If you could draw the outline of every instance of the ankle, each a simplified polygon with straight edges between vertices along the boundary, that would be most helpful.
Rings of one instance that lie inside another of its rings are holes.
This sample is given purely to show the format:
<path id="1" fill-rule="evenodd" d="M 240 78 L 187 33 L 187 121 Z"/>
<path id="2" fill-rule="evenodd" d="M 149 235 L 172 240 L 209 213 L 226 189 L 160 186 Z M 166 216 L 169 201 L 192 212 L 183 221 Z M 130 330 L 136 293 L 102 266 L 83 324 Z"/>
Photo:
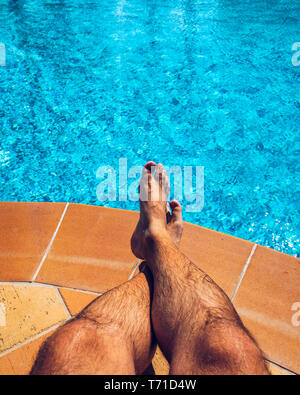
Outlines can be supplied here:
<path id="1" fill-rule="evenodd" d="M 166 227 L 164 223 L 160 221 L 151 221 L 145 233 L 145 237 L 147 242 L 152 242 L 167 238 L 169 238 L 169 235 L 167 231 Z"/>
<path id="2" fill-rule="evenodd" d="M 160 245 L 165 244 L 173 244 L 170 236 L 166 229 L 166 228 L 159 226 L 158 225 L 154 223 L 149 226 L 145 233 L 145 246 L 146 260 L 151 260 L 151 259 Z"/>

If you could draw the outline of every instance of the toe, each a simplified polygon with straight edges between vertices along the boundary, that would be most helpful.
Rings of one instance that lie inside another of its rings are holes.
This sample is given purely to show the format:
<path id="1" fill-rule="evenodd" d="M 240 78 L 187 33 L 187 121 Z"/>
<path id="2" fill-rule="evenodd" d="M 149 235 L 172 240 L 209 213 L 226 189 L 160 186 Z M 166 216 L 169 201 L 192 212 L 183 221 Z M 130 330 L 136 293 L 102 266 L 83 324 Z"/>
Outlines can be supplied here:
<path id="1" fill-rule="evenodd" d="M 171 216 L 170 207 L 168 203 L 167 208 L 166 218 L 167 220 L 167 224 L 171 222 L 172 214 Z"/>
<path id="2" fill-rule="evenodd" d="M 139 195 L 140 201 L 144 201 L 143 202 L 151 200 L 149 195 L 151 190 L 150 185 L 152 177 L 152 175 L 156 166 L 155 162 L 151 161 L 149 161 L 144 166 L 140 182 L 139 189 Z"/>
<path id="3" fill-rule="evenodd" d="M 178 201 L 174 200 L 170 202 L 170 205 L 172 212 L 171 220 L 174 221 L 182 221 L 182 207 L 180 203 Z"/>
<path id="4" fill-rule="evenodd" d="M 169 196 L 170 190 L 170 186 L 169 179 L 165 170 L 163 170 L 162 175 L 162 186 L 164 190 L 166 195 Z"/>
<path id="5" fill-rule="evenodd" d="M 156 167 L 156 163 L 152 161 L 148 161 L 145 165 L 144 167 L 146 170 L 146 171 L 151 173 L 151 168 Z"/>
<path id="6" fill-rule="evenodd" d="M 156 167 L 155 177 L 154 175 L 155 180 L 159 182 L 162 178 L 163 168 L 163 166 L 160 162 Z"/>

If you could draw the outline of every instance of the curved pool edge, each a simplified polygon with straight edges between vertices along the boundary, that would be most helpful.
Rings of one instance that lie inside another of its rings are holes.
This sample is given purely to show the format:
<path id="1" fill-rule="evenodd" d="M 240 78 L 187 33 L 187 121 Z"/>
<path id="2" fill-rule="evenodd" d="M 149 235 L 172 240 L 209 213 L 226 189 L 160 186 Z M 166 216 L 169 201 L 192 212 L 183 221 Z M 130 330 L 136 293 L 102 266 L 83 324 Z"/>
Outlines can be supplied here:
<path id="1" fill-rule="evenodd" d="M 0 289 L 5 309 L 6 325 L 0 328 L 3 340 L 0 346 L 0 374 L 26 374 L 42 341 L 58 326 L 73 316 L 100 294 L 126 281 L 134 275 L 139 260 L 132 255 L 129 243 L 130 237 L 138 218 L 138 212 L 119 209 L 68 203 L 0 202 Z M 196 264 L 209 274 L 224 290 L 231 299 L 247 327 L 252 333 L 263 350 L 274 374 L 300 373 L 300 362 L 295 352 L 299 346 L 300 327 L 293 309 L 300 300 L 299 284 L 300 268 L 300 259 L 244 240 L 186 222 L 180 249 Z M 166 373 L 168 366 L 159 352 L 153 362 L 157 373 Z"/>

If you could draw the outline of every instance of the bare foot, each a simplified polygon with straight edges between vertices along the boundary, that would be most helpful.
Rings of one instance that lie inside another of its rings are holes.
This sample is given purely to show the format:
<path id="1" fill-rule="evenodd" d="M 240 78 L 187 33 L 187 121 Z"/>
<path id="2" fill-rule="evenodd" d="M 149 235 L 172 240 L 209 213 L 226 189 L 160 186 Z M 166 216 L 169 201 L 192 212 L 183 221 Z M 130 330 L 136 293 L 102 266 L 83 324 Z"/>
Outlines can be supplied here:
<path id="1" fill-rule="evenodd" d="M 153 234 L 167 233 L 175 244 L 178 248 L 183 229 L 182 210 L 180 203 L 174 200 L 170 204 L 172 214 L 170 213 L 167 201 L 170 189 L 169 181 L 161 163 L 156 166 L 154 162 L 148 162 L 143 169 L 140 185 L 140 218 L 136 228 L 131 239 L 131 247 L 134 254 L 140 259 L 145 259 L 145 249 L 146 235 Z"/>

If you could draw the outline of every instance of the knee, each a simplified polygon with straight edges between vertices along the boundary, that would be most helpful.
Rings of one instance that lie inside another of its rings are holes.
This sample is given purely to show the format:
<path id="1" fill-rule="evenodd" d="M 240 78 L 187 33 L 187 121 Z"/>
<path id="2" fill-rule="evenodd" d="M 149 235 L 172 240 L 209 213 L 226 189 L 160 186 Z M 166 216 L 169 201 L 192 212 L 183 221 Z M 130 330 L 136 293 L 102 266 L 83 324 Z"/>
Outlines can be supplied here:
<path id="1" fill-rule="evenodd" d="M 82 319 L 77 319 L 72 321 L 71 321 L 59 329 L 51 336 L 47 342 L 48 348 L 52 349 L 55 353 L 65 355 L 67 350 L 71 350 L 85 344 L 89 342 L 91 338 L 94 338 L 98 328 L 96 323 L 88 320 Z"/>
<path id="2" fill-rule="evenodd" d="M 52 374 L 63 373 L 64 367 L 72 361 L 72 355 L 75 350 L 77 354 L 83 349 L 88 347 L 95 335 L 96 328 L 96 324 L 87 320 L 79 319 L 68 322 L 67 324 L 60 328 L 45 341 L 41 347 L 32 369 L 31 374 Z"/>
<path id="3" fill-rule="evenodd" d="M 223 371 L 244 374 L 262 374 L 267 372 L 262 352 L 246 331 L 239 325 L 232 323 L 222 322 L 210 329 L 204 349 L 205 354 L 203 359 L 206 364 L 218 367 Z"/>

